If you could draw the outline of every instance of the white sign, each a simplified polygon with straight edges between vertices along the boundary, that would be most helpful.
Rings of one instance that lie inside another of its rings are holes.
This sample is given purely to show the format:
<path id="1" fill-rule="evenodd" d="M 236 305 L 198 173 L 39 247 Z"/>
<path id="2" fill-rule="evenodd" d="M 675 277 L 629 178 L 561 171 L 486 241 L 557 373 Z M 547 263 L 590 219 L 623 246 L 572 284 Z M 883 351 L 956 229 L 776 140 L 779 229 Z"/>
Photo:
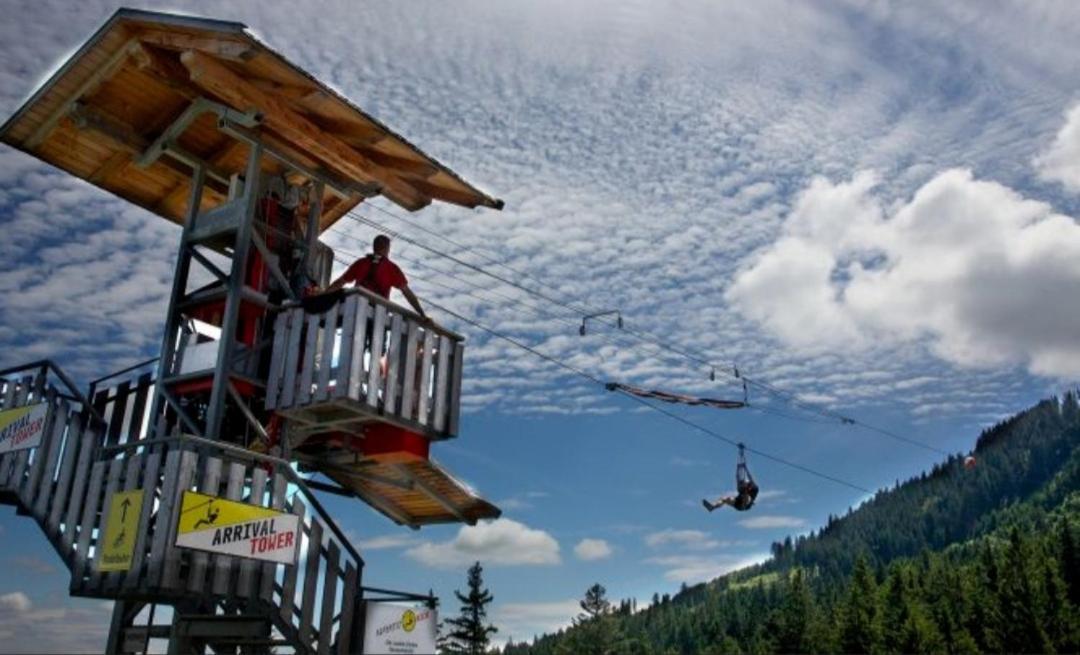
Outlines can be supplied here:
<path id="1" fill-rule="evenodd" d="M 368 601 L 366 605 L 366 615 L 363 653 L 367 655 L 411 655 L 418 654 L 433 655 L 436 651 L 437 612 L 425 606 L 406 606 L 390 603 Z"/>
<path id="2" fill-rule="evenodd" d="M 41 443 L 44 432 L 49 407 L 47 403 L 39 403 L 0 412 L 0 454 L 8 452 L 38 447 Z"/>
<path id="3" fill-rule="evenodd" d="M 176 545 L 216 553 L 287 564 L 295 564 L 299 542 L 299 522 L 297 516 L 271 509 L 184 490 L 177 528 Z"/>

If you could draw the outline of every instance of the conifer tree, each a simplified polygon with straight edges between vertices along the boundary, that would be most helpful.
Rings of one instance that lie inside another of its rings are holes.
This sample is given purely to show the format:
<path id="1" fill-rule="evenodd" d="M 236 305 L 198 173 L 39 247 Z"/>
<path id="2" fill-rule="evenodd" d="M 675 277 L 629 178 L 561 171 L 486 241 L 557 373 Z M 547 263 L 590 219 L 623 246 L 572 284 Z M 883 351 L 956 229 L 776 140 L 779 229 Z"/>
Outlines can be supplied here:
<path id="1" fill-rule="evenodd" d="M 881 635 L 880 615 L 876 584 L 873 572 L 865 557 L 860 555 L 856 560 L 847 598 L 843 609 L 840 635 L 842 651 L 846 653 L 875 653 L 880 651 Z"/>
<path id="2" fill-rule="evenodd" d="M 455 595 L 461 604 L 460 616 L 445 620 L 452 628 L 448 635 L 444 652 L 456 655 L 482 655 L 487 651 L 490 635 L 498 631 L 496 627 L 486 623 L 487 607 L 493 600 L 492 594 L 483 587 L 482 566 L 477 561 L 467 572 L 468 595 L 464 595 L 459 591 L 455 591 Z"/>

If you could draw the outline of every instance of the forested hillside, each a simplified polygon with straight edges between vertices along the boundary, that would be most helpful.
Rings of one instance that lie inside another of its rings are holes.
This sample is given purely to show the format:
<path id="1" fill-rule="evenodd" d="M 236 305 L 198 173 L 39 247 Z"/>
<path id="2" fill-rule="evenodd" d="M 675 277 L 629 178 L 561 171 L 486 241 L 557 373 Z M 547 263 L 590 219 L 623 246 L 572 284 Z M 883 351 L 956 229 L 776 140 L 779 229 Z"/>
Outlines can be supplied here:
<path id="1" fill-rule="evenodd" d="M 984 432 L 977 441 L 975 469 L 964 469 L 962 457 L 952 457 L 922 475 L 883 491 L 844 517 L 833 517 L 818 532 L 774 545 L 771 561 L 689 589 L 634 613 L 631 602 L 578 620 L 568 631 L 542 637 L 533 645 L 509 645 L 504 652 L 541 655 L 569 653 L 904 652 L 1080 652 L 1080 407 L 1073 392 L 1061 399 L 1045 401 Z"/>

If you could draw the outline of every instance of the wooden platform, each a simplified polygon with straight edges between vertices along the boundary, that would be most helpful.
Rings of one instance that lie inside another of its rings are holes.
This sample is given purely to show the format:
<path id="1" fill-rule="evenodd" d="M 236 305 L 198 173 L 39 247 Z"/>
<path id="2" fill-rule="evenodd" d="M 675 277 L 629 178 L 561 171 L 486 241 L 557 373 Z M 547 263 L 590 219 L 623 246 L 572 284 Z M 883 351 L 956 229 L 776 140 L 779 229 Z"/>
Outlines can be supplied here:
<path id="1" fill-rule="evenodd" d="M 121 8 L 0 128 L 2 141 L 165 218 L 182 224 L 190 186 L 190 168 L 182 163 L 189 155 L 209 163 L 211 188 L 201 198 L 205 209 L 223 203 L 231 175 L 242 174 L 249 147 L 218 129 L 220 121 L 236 123 L 232 128 L 256 132 L 274 151 L 331 180 L 324 193 L 320 229 L 327 228 L 364 199 L 379 193 L 406 209 L 415 211 L 436 199 L 468 207 L 502 208 L 502 202 L 485 194 L 254 37 L 239 23 Z M 188 111 L 198 114 L 181 131 L 167 129 Z M 204 111 L 207 100 L 233 110 L 231 115 Z M 269 157 L 263 169 L 277 174 L 282 169 Z"/>
<path id="2" fill-rule="evenodd" d="M 340 302 L 321 313 L 308 312 L 298 305 L 284 311 L 276 318 L 272 359 L 267 387 L 266 407 L 288 418 L 294 447 L 307 434 L 336 431 L 358 434 L 370 422 L 389 423 L 434 439 L 445 439 L 457 434 L 464 345 L 462 336 L 424 322 L 418 315 L 363 289 L 349 289 Z"/>
<path id="3" fill-rule="evenodd" d="M 351 464 L 344 463 L 333 465 L 324 462 L 314 465 L 317 470 L 352 492 L 395 522 L 415 528 L 431 524 L 463 522 L 472 525 L 483 519 L 494 519 L 501 516 L 501 510 L 478 496 L 466 485 L 456 479 L 435 462 L 421 459 L 398 462 L 378 461 L 367 459 Z"/>

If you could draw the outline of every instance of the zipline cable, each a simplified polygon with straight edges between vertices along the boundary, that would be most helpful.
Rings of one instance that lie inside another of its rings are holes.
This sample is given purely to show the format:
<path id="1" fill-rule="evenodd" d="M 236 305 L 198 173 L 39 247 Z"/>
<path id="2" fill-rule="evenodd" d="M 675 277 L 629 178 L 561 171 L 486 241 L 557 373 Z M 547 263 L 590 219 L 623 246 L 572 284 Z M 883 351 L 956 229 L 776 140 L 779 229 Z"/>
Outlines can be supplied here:
<path id="1" fill-rule="evenodd" d="M 542 352 L 522 342 L 439 304 L 429 300 L 428 304 L 499 339 L 503 340 L 548 362 L 556 365 L 602 387 L 606 385 L 604 381 L 557 358 Z M 619 390 L 621 394 L 648 408 L 658 412 L 705 434 L 737 448 L 742 442 L 734 440 L 644 399 Z M 791 461 L 754 448 L 745 447 L 746 450 L 771 461 L 864 493 L 873 493 L 866 488 L 831 475 L 823 473 Z"/>
<path id="2" fill-rule="evenodd" d="M 842 424 L 858 426 L 895 440 L 946 456 L 951 453 L 929 444 L 836 412 L 800 400 L 793 394 L 760 380 L 743 375 L 733 366 L 716 365 L 703 357 L 671 345 L 670 341 L 662 342 L 649 332 L 640 332 L 624 325 L 623 331 L 651 344 L 660 349 L 674 353 L 689 361 L 695 362 L 714 370 L 718 369 L 731 377 L 744 380 L 751 386 L 761 390 L 797 408 L 837 421 Z M 474 271 L 580 315 L 590 313 L 592 308 L 585 306 L 575 307 L 567 302 L 518 283 L 460 258 L 427 245 L 363 215 L 354 209 L 343 215 L 358 223 L 386 233 L 391 236 Z M 427 228 L 420 228 L 428 233 L 475 254 L 479 254 L 473 249 L 456 242 Z M 372 205 L 380 211 L 415 227 L 416 223 L 396 215 L 383 208 Z M 499 262 L 494 262 L 504 267 L 522 274 L 515 269 Z M 346 234 L 340 230 L 337 234 Z"/>

